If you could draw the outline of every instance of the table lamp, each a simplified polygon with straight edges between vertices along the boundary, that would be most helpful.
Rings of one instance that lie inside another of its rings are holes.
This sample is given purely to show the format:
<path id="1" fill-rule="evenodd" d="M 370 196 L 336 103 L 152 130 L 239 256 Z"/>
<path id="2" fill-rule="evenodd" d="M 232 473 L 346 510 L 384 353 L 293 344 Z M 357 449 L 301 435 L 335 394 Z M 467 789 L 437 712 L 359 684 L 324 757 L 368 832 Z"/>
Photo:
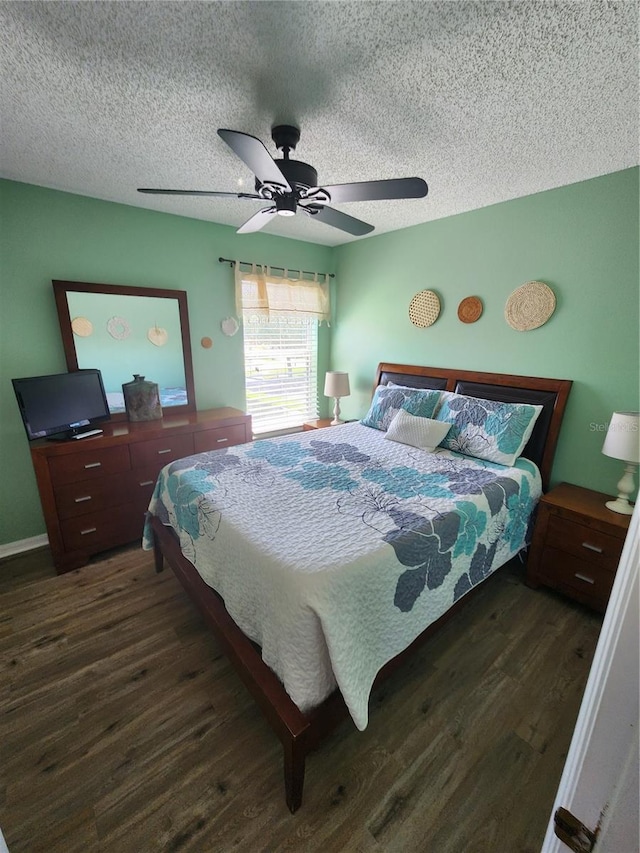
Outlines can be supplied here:
<path id="1" fill-rule="evenodd" d="M 616 500 L 606 502 L 606 507 L 610 510 L 631 516 L 633 508 L 628 499 L 634 491 L 634 474 L 640 459 L 640 434 L 639 430 L 640 412 L 614 412 L 610 421 L 602 450 L 603 454 L 622 461 L 626 463 L 624 473 L 617 485 L 618 495 Z"/>
<path id="2" fill-rule="evenodd" d="M 328 371 L 325 376 L 324 395 L 335 398 L 334 412 L 334 418 L 331 422 L 331 425 L 336 425 L 342 423 L 340 419 L 340 398 L 350 395 L 349 378 L 347 372 L 332 371 Z"/>

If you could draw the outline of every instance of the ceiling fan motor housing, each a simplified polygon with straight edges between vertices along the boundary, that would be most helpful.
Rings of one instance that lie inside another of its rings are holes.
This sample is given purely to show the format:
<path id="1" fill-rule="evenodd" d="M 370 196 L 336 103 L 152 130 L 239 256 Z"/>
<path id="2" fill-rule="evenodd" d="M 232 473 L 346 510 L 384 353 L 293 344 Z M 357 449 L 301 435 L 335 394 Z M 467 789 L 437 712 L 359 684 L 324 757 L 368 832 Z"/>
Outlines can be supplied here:
<path id="1" fill-rule="evenodd" d="M 300 132 L 297 127 L 286 125 L 279 125 L 272 128 L 272 138 L 277 148 L 283 150 L 283 158 L 273 159 L 289 184 L 297 198 L 304 196 L 307 189 L 317 187 L 317 171 L 310 165 L 300 161 L 289 159 L 289 152 L 294 150 L 300 138 Z M 262 182 L 256 177 L 256 192 L 267 198 L 273 198 L 279 195 L 284 195 L 282 188 L 276 185 L 272 185 L 268 182 Z"/>
<path id="2" fill-rule="evenodd" d="M 317 171 L 310 165 L 300 161 L 285 159 L 275 159 L 275 162 L 291 187 L 295 190 L 304 190 L 317 186 Z M 260 192 L 262 188 L 270 188 L 268 183 L 263 183 L 256 178 L 256 192 Z"/>

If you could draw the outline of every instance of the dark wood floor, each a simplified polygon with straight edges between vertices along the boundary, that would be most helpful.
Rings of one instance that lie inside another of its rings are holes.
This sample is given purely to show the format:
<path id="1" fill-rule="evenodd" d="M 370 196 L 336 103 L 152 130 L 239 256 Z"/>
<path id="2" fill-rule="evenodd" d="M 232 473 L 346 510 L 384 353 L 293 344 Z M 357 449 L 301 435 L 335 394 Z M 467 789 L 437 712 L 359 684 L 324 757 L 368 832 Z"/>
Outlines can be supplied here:
<path id="1" fill-rule="evenodd" d="M 0 564 L 0 824 L 11 853 L 186 851 L 332 851 L 402 853 L 539 853 L 601 625 L 596 615 L 548 591 L 527 589 L 519 563 L 511 563 L 486 582 L 481 593 L 373 696 L 370 726 L 361 734 L 348 720 L 308 759 L 303 807 L 293 817 L 284 805 L 280 746 L 169 570 L 155 575 L 151 554 L 126 548 L 73 573 L 55 577 L 47 550 L 9 559 Z"/>

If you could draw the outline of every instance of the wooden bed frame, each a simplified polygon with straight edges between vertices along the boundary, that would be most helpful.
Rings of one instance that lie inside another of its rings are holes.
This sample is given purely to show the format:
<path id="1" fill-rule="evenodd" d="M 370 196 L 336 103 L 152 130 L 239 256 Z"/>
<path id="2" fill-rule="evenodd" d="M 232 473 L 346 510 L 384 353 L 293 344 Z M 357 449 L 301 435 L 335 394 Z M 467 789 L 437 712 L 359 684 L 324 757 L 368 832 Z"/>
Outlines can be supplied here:
<path id="1" fill-rule="evenodd" d="M 310 713 L 302 713 L 289 697 L 279 679 L 262 660 L 260 648 L 243 634 L 226 611 L 222 598 L 203 581 L 193 566 L 182 554 L 175 533 L 153 516 L 155 567 L 160 572 L 166 560 L 187 592 L 201 612 L 230 661 L 251 693 L 283 746 L 286 803 L 292 813 L 301 807 L 306 757 L 349 712 L 338 689 Z M 523 455 L 536 463 L 541 471 L 544 490 L 548 487 L 554 454 L 571 381 L 385 363 L 378 366 L 374 387 L 392 382 L 413 387 L 447 390 L 487 399 L 538 404 L 543 408 Z M 376 685 L 400 666 L 412 652 L 454 615 L 474 591 L 472 590 L 419 636 L 409 647 L 380 670 L 376 679 Z"/>

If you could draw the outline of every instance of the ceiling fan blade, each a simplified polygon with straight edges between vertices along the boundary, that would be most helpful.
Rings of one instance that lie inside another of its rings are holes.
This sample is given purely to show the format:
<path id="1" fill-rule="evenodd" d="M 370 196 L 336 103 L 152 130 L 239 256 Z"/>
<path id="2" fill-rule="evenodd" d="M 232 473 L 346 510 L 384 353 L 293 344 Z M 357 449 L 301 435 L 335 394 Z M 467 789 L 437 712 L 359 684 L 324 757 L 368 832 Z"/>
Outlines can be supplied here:
<path id="1" fill-rule="evenodd" d="M 402 199 L 411 198 L 421 198 L 426 196 L 428 192 L 428 186 L 424 180 L 416 177 L 408 178 L 382 180 L 351 183 L 328 186 L 323 186 L 319 189 L 327 191 L 331 198 L 331 203 L 339 203 L 364 201 Z M 313 198 L 313 190 L 310 190 L 309 197 Z"/>
<path id="2" fill-rule="evenodd" d="M 263 228 L 274 214 L 276 213 L 276 206 L 268 208 L 265 208 L 257 212 L 238 229 L 236 233 L 242 234 L 255 232 Z"/>
<path id="3" fill-rule="evenodd" d="M 257 179 L 262 183 L 274 184 L 280 186 L 287 192 L 291 192 L 292 188 L 262 142 L 255 137 L 241 132 L 225 129 L 219 129 L 218 134 L 229 146 L 234 152 L 249 168 Z"/>
<path id="4" fill-rule="evenodd" d="M 304 210 L 310 215 L 322 222 L 356 236 L 361 236 L 375 230 L 373 226 L 330 207 L 318 205 L 304 205 L 300 204 L 299 208 Z"/>
<path id="5" fill-rule="evenodd" d="M 138 192 L 150 194 L 169 195 L 203 196 L 208 197 L 246 198 L 253 199 L 261 199 L 262 197 L 256 194 L 237 192 L 202 191 L 196 190 L 163 189 L 149 188 L 138 188 Z"/>

